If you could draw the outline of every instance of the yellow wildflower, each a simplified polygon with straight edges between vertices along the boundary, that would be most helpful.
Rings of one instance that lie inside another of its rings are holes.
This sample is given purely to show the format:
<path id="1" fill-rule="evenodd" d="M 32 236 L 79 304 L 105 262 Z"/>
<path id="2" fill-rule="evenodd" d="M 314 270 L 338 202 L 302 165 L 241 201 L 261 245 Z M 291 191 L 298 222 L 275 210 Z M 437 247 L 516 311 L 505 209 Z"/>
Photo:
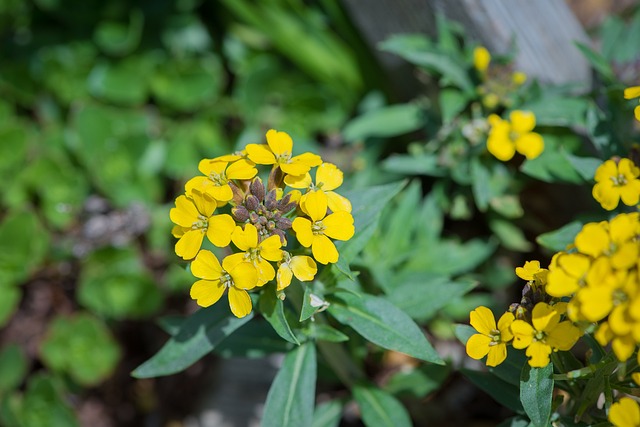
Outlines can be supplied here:
<path id="1" fill-rule="evenodd" d="M 500 318 L 497 325 L 493 314 L 487 307 L 481 306 L 470 312 L 470 323 L 479 333 L 471 336 L 467 342 L 466 347 L 466 351 L 469 357 L 478 360 L 488 355 L 486 362 L 487 366 L 497 366 L 505 360 L 507 355 L 506 344 L 513 339 L 513 335 L 510 330 L 510 326 L 514 320 L 514 315 L 509 312 L 505 312 Z"/>
<path id="2" fill-rule="evenodd" d="M 562 350 L 566 351 L 571 349 L 580 336 L 580 330 L 569 321 L 560 321 L 561 314 L 552 306 L 543 302 L 536 304 L 532 311 L 532 325 L 523 320 L 515 320 L 511 325 L 511 331 L 513 335 L 513 347 L 517 349 L 527 349 L 526 354 L 529 358 L 529 366 L 534 367 L 545 367 L 550 361 L 549 357 L 552 351 Z"/>
<path id="3" fill-rule="evenodd" d="M 273 235 L 259 242 L 257 229 L 253 224 L 247 223 L 244 227 L 236 226 L 231 238 L 233 242 L 240 250 L 244 251 L 244 259 L 254 265 L 258 272 L 258 285 L 261 286 L 275 278 L 275 268 L 267 261 L 280 261 L 282 257 L 281 245 L 282 245 L 279 235 Z"/>
<path id="4" fill-rule="evenodd" d="M 194 258 L 200 249 L 205 234 L 211 243 L 219 247 L 227 246 L 231 240 L 231 234 L 235 226 L 235 222 L 229 214 L 213 215 L 217 205 L 216 201 L 207 194 L 204 194 L 194 188 L 189 198 L 184 195 L 179 196 L 175 202 L 175 208 L 170 209 L 170 218 L 176 225 L 173 230 L 173 235 L 179 239 L 175 246 L 176 254 L 186 260 Z"/>
<path id="5" fill-rule="evenodd" d="M 296 234 L 298 241 L 305 247 L 311 247 L 314 258 L 319 262 L 323 264 L 334 263 L 338 260 L 339 254 L 334 244 L 330 238 L 340 240 L 349 240 L 354 234 L 353 218 L 350 213 L 343 211 L 335 212 L 327 216 L 327 196 L 322 192 L 316 192 L 308 193 L 306 201 L 300 208 L 311 218 L 298 217 L 294 220 L 292 226 Z"/>
<path id="6" fill-rule="evenodd" d="M 491 60 L 491 55 L 487 49 L 483 46 L 479 46 L 474 49 L 473 54 L 473 60 L 474 68 L 482 74 L 486 73 Z"/>
<path id="7" fill-rule="evenodd" d="M 635 87 L 630 87 L 625 89 L 624 92 L 624 98 L 627 99 L 631 99 L 640 97 L 640 86 L 633 86 Z M 640 120 L 640 105 L 637 105 L 634 110 L 635 117 L 639 122 Z"/>
<path id="8" fill-rule="evenodd" d="M 540 267 L 540 262 L 536 260 L 531 261 L 526 261 L 523 267 L 518 267 L 514 270 L 517 276 L 524 280 L 530 281 L 534 280 L 537 276 L 542 275 L 546 275 L 547 270 Z"/>
<path id="9" fill-rule="evenodd" d="M 515 72 L 514 72 L 512 76 L 512 80 L 515 85 L 519 86 L 523 85 L 526 81 L 527 79 L 527 75 L 523 72 L 517 71 Z"/>
<path id="10" fill-rule="evenodd" d="M 570 254 L 562 253 L 558 256 L 555 264 L 550 265 L 550 270 L 547 278 L 548 282 L 546 288 L 546 292 L 553 297 L 558 297 L 569 296 L 577 291 L 586 284 L 587 275 L 591 266 L 591 260 L 588 256 L 578 253 L 572 253 Z"/>
<path id="11" fill-rule="evenodd" d="M 289 186 L 296 189 L 305 189 L 310 192 L 317 191 L 321 191 L 327 196 L 328 202 L 328 208 L 333 212 L 342 211 L 351 212 L 352 207 L 350 201 L 346 198 L 333 191 L 341 185 L 343 181 L 343 172 L 334 165 L 330 163 L 323 163 L 316 169 L 315 183 L 313 182 L 309 173 L 299 176 L 288 175 L 284 178 L 284 182 Z M 304 205 L 308 193 L 301 196 L 300 203 Z"/>
<path id="12" fill-rule="evenodd" d="M 528 159 L 533 159 L 539 156 L 542 152 L 544 148 L 544 141 L 540 134 L 533 132 L 535 125 L 535 115 L 531 112 L 515 110 L 510 113 L 510 121 L 505 120 L 494 114 L 490 115 L 488 119 L 491 127 L 487 142 L 487 148 L 489 152 L 501 161 L 508 161 L 513 157 L 516 151 L 524 156 Z"/>
<path id="13" fill-rule="evenodd" d="M 277 273 L 277 290 L 280 291 L 284 289 L 290 285 L 293 275 L 300 281 L 312 281 L 317 272 L 317 266 L 315 262 L 311 257 L 301 255 L 291 256 L 291 254 L 283 250 L 281 261 Z"/>
<path id="14" fill-rule="evenodd" d="M 608 420 L 616 427 L 640 427 L 640 407 L 637 401 L 629 397 L 622 397 L 619 401 L 612 404 L 609 411 Z"/>
<path id="15" fill-rule="evenodd" d="M 191 265 L 191 270 L 194 275 L 201 279 L 193 284 L 190 291 L 191 298 L 196 300 L 197 304 L 203 307 L 209 307 L 218 301 L 226 289 L 228 289 L 229 304 L 232 312 L 235 316 L 241 318 L 250 313 L 252 309 L 252 303 L 247 291 L 255 287 L 258 283 L 258 272 L 252 263 L 247 262 L 236 254 L 224 258 L 221 265 L 215 255 L 209 251 L 201 250 Z"/>
<path id="16" fill-rule="evenodd" d="M 620 200 L 627 206 L 633 206 L 637 205 L 640 199 L 640 169 L 630 159 L 622 158 L 617 163 L 613 160 L 608 160 L 598 167 L 594 178 L 596 182 L 593 188 L 592 194 L 595 200 L 599 202 L 604 209 L 609 210 L 615 209 L 618 205 Z"/>
<path id="17" fill-rule="evenodd" d="M 222 206 L 233 198 L 233 192 L 228 182 L 233 179 L 244 180 L 248 180 L 253 178 L 257 174 L 257 170 L 252 162 L 241 157 L 240 159 L 231 163 L 224 161 L 213 159 L 205 159 L 200 162 L 198 168 L 204 176 L 194 177 L 186 183 L 185 187 L 187 195 L 190 195 L 194 188 L 209 195 L 218 202 L 218 206 Z"/>
<path id="18" fill-rule="evenodd" d="M 277 165 L 285 174 L 296 175 L 303 175 L 309 172 L 310 168 L 320 165 L 322 162 L 320 156 L 310 153 L 306 153 L 296 156 L 292 156 L 293 142 L 291 138 L 287 133 L 278 131 L 271 129 L 266 134 L 267 144 L 249 144 L 245 147 L 250 160 L 258 164 L 271 165 Z"/>

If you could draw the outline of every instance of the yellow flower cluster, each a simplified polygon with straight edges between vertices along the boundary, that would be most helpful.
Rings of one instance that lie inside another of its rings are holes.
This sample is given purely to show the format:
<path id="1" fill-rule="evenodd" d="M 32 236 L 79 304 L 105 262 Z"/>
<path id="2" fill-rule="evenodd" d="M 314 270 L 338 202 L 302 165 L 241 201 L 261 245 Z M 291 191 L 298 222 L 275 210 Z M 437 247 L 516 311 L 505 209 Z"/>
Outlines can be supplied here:
<path id="1" fill-rule="evenodd" d="M 606 160 L 602 165 L 597 168 L 594 178 L 596 182 L 593 188 L 592 194 L 595 200 L 599 202 L 604 209 L 608 210 L 612 210 L 616 208 L 621 200 L 626 206 L 634 206 L 638 204 L 640 200 L 640 169 L 628 158 Z"/>
<path id="2" fill-rule="evenodd" d="M 473 64 L 476 71 L 481 82 L 478 86 L 478 91 L 482 98 L 482 102 L 485 107 L 492 110 L 500 106 L 509 107 L 511 102 L 510 95 L 526 82 L 527 78 L 526 74 L 520 71 L 512 72 L 509 66 L 491 65 L 492 56 L 484 46 L 477 46 L 473 52 Z"/>
<path id="3" fill-rule="evenodd" d="M 350 201 L 333 191 L 342 184 L 343 174 L 335 165 L 323 162 L 320 156 L 310 153 L 293 156 L 293 140 L 287 133 L 269 129 L 266 135 L 266 144 L 248 144 L 242 152 L 202 160 L 198 167 L 202 175 L 190 179 L 185 186 L 185 194 L 178 197 L 169 215 L 175 226 L 171 232 L 178 240 L 175 246 L 175 253 L 185 260 L 191 260 L 191 271 L 198 279 L 191 288 L 190 295 L 201 307 L 208 307 L 217 302 L 227 289 L 231 312 L 238 317 L 244 317 L 252 311 L 252 303 L 248 291 L 276 280 L 278 292 L 284 290 L 291 282 L 293 276 L 302 281 L 312 281 L 317 272 L 317 262 L 325 264 L 338 262 L 339 255 L 333 240 L 349 240 L 355 233 Z M 202 248 L 205 236 L 212 245 L 227 249 L 228 255 L 220 262 L 212 252 Z M 259 165 L 271 166 L 266 187 L 259 175 Z M 289 236 L 293 231 L 302 248 L 296 248 Z M 315 168 L 315 183 L 311 177 L 311 171 Z"/>
<path id="4" fill-rule="evenodd" d="M 509 120 L 503 119 L 497 115 L 493 114 L 489 116 L 488 120 L 491 127 L 487 141 L 487 150 L 494 156 L 502 161 L 507 161 L 513 158 L 516 152 L 520 153 L 528 159 L 533 159 L 539 156 L 544 149 L 544 142 L 541 135 L 533 131 L 536 123 L 535 115 L 531 112 L 518 110 L 513 110 L 509 116 Z"/>

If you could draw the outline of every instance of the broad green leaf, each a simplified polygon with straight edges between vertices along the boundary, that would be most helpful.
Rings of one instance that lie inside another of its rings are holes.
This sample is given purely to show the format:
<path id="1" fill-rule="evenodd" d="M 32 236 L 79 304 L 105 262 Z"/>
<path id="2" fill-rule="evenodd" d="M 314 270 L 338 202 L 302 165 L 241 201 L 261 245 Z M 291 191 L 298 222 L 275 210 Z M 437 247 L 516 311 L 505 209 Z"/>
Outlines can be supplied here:
<path id="1" fill-rule="evenodd" d="M 261 313 L 272 326 L 275 331 L 284 339 L 294 344 L 299 345 L 300 343 L 293 332 L 286 318 L 284 310 L 284 302 L 277 297 L 275 282 L 265 286 L 265 290 L 261 294 L 259 300 L 259 308 Z"/>
<path id="2" fill-rule="evenodd" d="M 463 243 L 452 239 L 444 239 L 430 243 L 423 248 L 417 248 L 414 255 L 407 263 L 406 268 L 413 271 L 428 271 L 432 273 L 447 275 L 454 275 L 466 272 L 474 268 L 486 260 L 496 249 L 496 242 L 491 240 L 487 242 L 480 239 L 472 239 Z"/>
<path id="3" fill-rule="evenodd" d="M 300 309 L 300 317 L 299 321 L 302 322 L 310 318 L 320 310 L 326 308 L 326 303 L 324 300 L 323 284 L 317 280 L 305 285 L 301 311 Z M 297 279 L 294 279 L 294 286 L 296 283 Z"/>
<path id="4" fill-rule="evenodd" d="M 466 343 L 470 337 L 478 332 L 474 328 L 469 325 L 463 324 L 456 324 L 454 331 L 455 335 L 462 344 L 466 345 Z"/>
<path id="5" fill-rule="evenodd" d="M 235 318 L 222 301 L 208 308 L 200 309 L 182 324 L 178 333 L 169 339 L 161 349 L 153 356 L 134 370 L 131 374 L 137 378 L 148 378 L 168 375 L 182 371 L 213 350 L 216 346 L 240 327 L 253 318 L 253 312 L 243 318 Z"/>
<path id="6" fill-rule="evenodd" d="M 261 427 L 294 427 L 311 425 L 314 411 L 316 379 L 316 350 L 313 343 L 307 342 L 294 349 L 287 354 L 282 365 L 271 386 L 266 400 Z"/>
<path id="7" fill-rule="evenodd" d="M 20 426 L 39 427 L 75 427 L 79 425 L 73 410 L 68 405 L 65 401 L 64 395 L 66 391 L 62 389 L 61 385 L 54 378 L 47 374 L 37 373 L 30 377 L 25 394 L 17 409 L 17 418 Z"/>
<path id="8" fill-rule="evenodd" d="M 395 395 L 409 395 L 415 398 L 422 399 L 430 393 L 439 389 L 444 382 L 448 378 L 451 368 L 448 366 L 430 365 L 424 365 L 408 369 L 404 368 L 393 374 L 384 386 L 384 390 Z"/>
<path id="9" fill-rule="evenodd" d="M 405 175 L 421 175 L 439 177 L 445 176 L 447 172 L 445 169 L 440 166 L 437 155 L 431 154 L 401 155 L 403 154 L 393 154 L 382 162 L 382 166 L 384 170 Z"/>
<path id="10" fill-rule="evenodd" d="M 547 427 L 550 421 L 551 413 L 554 383 L 553 376 L 553 364 L 549 363 L 545 368 L 532 368 L 526 363 L 523 368 L 520 385 L 520 398 L 523 407 L 533 426 L 536 427 Z"/>
<path id="11" fill-rule="evenodd" d="M 489 205 L 490 200 L 493 198 L 494 194 L 492 194 L 490 186 L 488 185 L 491 175 L 489 170 L 477 157 L 472 159 L 471 164 L 472 190 L 477 207 L 482 212 L 486 211 Z"/>
<path id="12" fill-rule="evenodd" d="M 317 322 L 312 324 L 313 325 L 310 333 L 316 340 L 334 342 L 341 342 L 348 341 L 349 337 L 340 331 L 326 324 Z"/>
<path id="13" fill-rule="evenodd" d="M 360 408 L 362 420 L 367 427 L 409 427 L 412 425 L 411 420 L 407 411 L 397 399 L 390 394 L 380 389 L 367 385 L 359 385 L 352 388 L 353 395 Z"/>
<path id="14" fill-rule="evenodd" d="M 498 218 L 496 218 L 489 221 L 489 227 L 500 240 L 504 247 L 510 250 L 522 252 L 528 252 L 532 250 L 533 246 L 526 238 L 522 230 L 511 221 Z"/>
<path id="15" fill-rule="evenodd" d="M 573 156 L 575 155 L 565 152 L 564 154 L 565 156 L 573 166 L 576 171 L 587 182 L 592 182 L 594 179 L 595 173 L 597 169 L 603 162 L 602 160 L 598 158 Z"/>
<path id="16" fill-rule="evenodd" d="M 449 124 L 458 114 L 464 110 L 469 100 L 469 96 L 466 94 L 454 88 L 443 88 L 440 93 L 439 100 L 443 120 L 443 124 Z"/>
<path id="17" fill-rule="evenodd" d="M 422 360 L 438 364 L 444 363 L 426 338 L 423 332 L 408 315 L 388 301 L 380 297 L 364 294 L 359 297 L 347 292 L 340 292 L 335 296 L 339 297 L 328 308 L 329 313 L 341 323 L 350 326 L 366 339 L 384 348 L 401 352 Z"/>
<path id="18" fill-rule="evenodd" d="M 538 244 L 554 252 L 565 251 L 569 245 L 573 244 L 575 238 L 582 228 L 583 223 L 579 221 L 573 221 L 556 230 L 539 235 L 536 240 Z"/>
<path id="19" fill-rule="evenodd" d="M 535 114 L 536 120 L 536 126 L 573 126 L 586 127 L 586 112 L 589 105 L 588 100 L 575 96 L 569 96 L 563 93 L 544 93 L 540 98 L 530 101 L 519 107 L 519 110 L 530 111 Z"/>
<path id="20" fill-rule="evenodd" d="M 130 13 L 128 26 L 121 22 L 109 21 L 101 22 L 95 30 L 94 37 L 97 45 L 108 54 L 120 56 L 130 54 L 139 44 L 142 32 L 144 21 L 144 15 L 139 9 L 133 9 Z"/>
<path id="21" fill-rule="evenodd" d="M 549 183 L 566 182 L 577 184 L 582 184 L 583 180 L 566 156 L 566 150 L 562 147 L 563 139 L 548 134 L 543 135 L 545 143 L 545 148 L 541 155 L 534 159 L 525 160 L 520 169 L 524 173 L 530 176 Z"/>
<path id="22" fill-rule="evenodd" d="M 9 320 L 19 305 L 22 295 L 22 290 L 16 285 L 5 283 L 0 285 L 0 294 L 3 296 L 0 299 L 0 327 L 4 326 Z"/>
<path id="23" fill-rule="evenodd" d="M 426 321 L 430 319 L 442 308 L 457 298 L 467 293 L 475 287 L 476 283 L 469 281 L 455 281 L 446 276 L 430 275 L 423 273 L 413 273 L 405 275 L 399 277 L 398 284 L 390 289 L 386 298 L 414 319 L 418 321 Z"/>
<path id="24" fill-rule="evenodd" d="M 597 52 L 588 46 L 580 42 L 576 42 L 576 45 L 594 69 L 607 80 L 610 81 L 614 79 L 614 73 L 608 60 L 601 54 Z"/>
<path id="25" fill-rule="evenodd" d="M 2 395 L 9 391 L 13 390 L 21 384 L 27 372 L 27 360 L 21 348 L 15 344 L 9 344 L 0 351 L 0 395 Z"/>
<path id="26" fill-rule="evenodd" d="M 111 62 L 101 61 L 96 63 L 88 79 L 89 88 L 92 94 L 97 97 L 105 100 L 123 105 L 139 105 L 146 101 L 148 95 L 149 77 L 157 61 L 154 55 L 143 55 L 131 56 L 117 62 Z"/>
<path id="27" fill-rule="evenodd" d="M 460 370 L 463 375 L 478 387 L 488 394 L 499 403 L 516 412 L 522 413 L 523 409 L 522 404 L 520 403 L 518 387 L 504 381 L 492 374 L 487 372 L 480 372 L 464 368 Z"/>
<path id="28" fill-rule="evenodd" d="M 274 353 L 282 353 L 290 351 L 294 346 L 290 343 L 285 341 L 275 332 L 273 328 L 267 321 L 260 319 L 255 319 L 251 322 L 247 323 L 225 339 L 218 345 L 214 348 L 214 352 L 226 358 L 236 357 L 253 358 L 261 358 Z"/>
<path id="29" fill-rule="evenodd" d="M 374 110 L 369 111 L 353 119 L 346 125 L 343 131 L 343 136 L 347 142 L 351 142 L 362 141 L 371 137 L 388 137 L 401 135 L 413 131 L 417 130 L 424 126 L 424 112 L 421 106 L 414 104 L 399 104 L 384 107 Z"/>
<path id="30" fill-rule="evenodd" d="M 335 399 L 320 404 L 316 406 L 311 427 L 338 427 L 341 419 L 344 405 L 341 401 Z"/>
<path id="31" fill-rule="evenodd" d="M 82 385 L 87 386 L 95 385 L 107 379 L 115 369 L 121 355 L 120 348 L 107 327 L 98 319 L 87 313 L 83 313 L 68 317 L 56 317 L 50 325 L 45 339 L 40 346 L 40 354 L 43 361 L 50 369 L 56 372 L 69 374 L 73 380 Z"/>

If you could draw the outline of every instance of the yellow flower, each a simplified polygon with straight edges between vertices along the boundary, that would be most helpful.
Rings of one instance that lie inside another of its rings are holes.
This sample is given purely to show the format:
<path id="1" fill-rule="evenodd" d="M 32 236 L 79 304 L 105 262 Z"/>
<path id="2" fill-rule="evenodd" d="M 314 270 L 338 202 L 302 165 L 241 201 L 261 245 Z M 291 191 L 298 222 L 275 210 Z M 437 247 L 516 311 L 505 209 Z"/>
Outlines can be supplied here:
<path id="1" fill-rule="evenodd" d="M 523 72 L 517 71 L 513 73 L 512 77 L 512 81 L 515 85 L 520 86 L 525 83 L 527 79 L 527 75 Z"/>
<path id="2" fill-rule="evenodd" d="M 640 97 L 640 86 L 633 86 L 635 87 L 630 87 L 625 89 L 624 92 L 624 98 L 627 99 L 631 99 Z M 640 120 L 640 105 L 637 105 L 634 110 L 635 117 L 639 122 Z"/>
<path id="3" fill-rule="evenodd" d="M 200 249 L 205 234 L 211 243 L 219 247 L 227 246 L 231 240 L 231 234 L 235 226 L 235 222 L 229 214 L 213 215 L 215 209 L 217 205 L 216 201 L 207 194 L 204 194 L 194 188 L 189 198 L 181 194 L 175 201 L 175 208 L 170 209 L 170 218 L 176 225 L 172 234 L 179 239 L 175 246 L 176 254 L 186 260 L 194 258 Z"/>
<path id="4" fill-rule="evenodd" d="M 523 155 L 528 159 L 533 159 L 539 156 L 542 152 L 544 148 L 544 141 L 540 134 L 533 132 L 535 125 L 535 115 L 531 112 L 515 110 L 510 113 L 510 122 L 501 118 L 493 113 L 488 119 L 491 127 L 487 142 L 487 148 L 489 152 L 501 161 L 508 161 L 513 157 L 516 151 Z"/>
<path id="5" fill-rule="evenodd" d="M 514 320 L 514 315 L 509 312 L 505 312 L 500 318 L 497 325 L 493 314 L 487 307 L 481 306 L 470 312 L 470 323 L 479 333 L 471 336 L 467 342 L 466 347 L 466 351 L 469 357 L 478 360 L 488 355 L 486 362 L 487 366 L 497 366 L 505 360 L 507 354 L 506 343 L 513 339 L 513 335 L 510 330 L 510 326 Z"/>
<path id="6" fill-rule="evenodd" d="M 311 257 L 299 255 L 293 256 L 289 253 L 283 250 L 282 258 L 277 273 L 277 290 L 280 291 L 289 286 L 294 275 L 299 281 L 312 281 L 317 272 L 317 266 L 315 262 Z"/>
<path id="7" fill-rule="evenodd" d="M 328 199 L 328 208 L 333 212 L 342 211 L 351 212 L 352 207 L 350 201 L 346 198 L 332 191 L 340 186 L 343 181 L 343 172 L 331 163 L 323 163 L 317 168 L 315 183 L 313 182 L 309 173 L 299 176 L 288 175 L 284 178 L 284 182 L 290 187 L 297 189 L 306 189 L 310 192 L 317 191 L 321 191 L 325 193 Z M 301 204 L 304 204 L 308 193 L 301 196 Z"/>
<path id="8" fill-rule="evenodd" d="M 278 131 L 271 129 L 266 134 L 267 144 L 249 144 L 245 147 L 250 160 L 258 164 L 271 165 L 277 165 L 285 174 L 296 175 L 303 175 L 309 171 L 311 167 L 319 166 L 322 162 L 320 156 L 310 153 L 306 153 L 296 156 L 292 156 L 293 141 L 287 133 Z"/>
<path id="9" fill-rule="evenodd" d="M 199 164 L 198 168 L 205 176 L 194 177 L 186 183 L 185 188 L 188 195 L 195 189 L 207 194 L 218 202 L 218 206 L 222 206 L 233 198 L 233 192 L 228 182 L 233 179 L 246 180 L 252 179 L 257 173 L 254 163 L 242 158 L 231 163 L 214 159 L 203 159 Z"/>
<path id="10" fill-rule="evenodd" d="M 548 282 L 546 288 L 546 292 L 553 297 L 558 297 L 569 296 L 577 291 L 586 284 L 587 275 L 591 266 L 591 260 L 588 256 L 577 253 L 566 254 L 562 252 L 557 258 L 555 264 L 550 265 L 550 270 L 547 278 Z"/>
<path id="11" fill-rule="evenodd" d="M 561 314 L 551 305 L 544 303 L 538 303 L 532 310 L 532 325 L 523 320 L 515 320 L 511 325 L 511 331 L 513 334 L 513 347 L 517 349 L 527 349 L 526 354 L 529 358 L 529 365 L 532 367 L 545 367 L 550 361 L 549 356 L 552 351 L 561 350 L 566 351 L 571 349 L 580 336 L 580 330 L 569 321 L 560 321 Z"/>
<path id="12" fill-rule="evenodd" d="M 335 212 L 327 216 L 327 196 L 322 192 L 317 192 L 308 193 L 306 201 L 300 208 L 311 218 L 298 217 L 294 220 L 292 226 L 296 234 L 298 241 L 305 247 L 311 247 L 314 258 L 322 264 L 335 263 L 339 259 L 339 254 L 334 244 L 330 238 L 340 240 L 349 240 L 354 234 L 353 218 L 350 213 L 343 211 Z"/>
<path id="13" fill-rule="evenodd" d="M 609 411 L 608 420 L 616 427 L 640 427 L 640 407 L 636 400 L 629 397 L 622 397 L 619 401 L 612 404 Z"/>
<path id="14" fill-rule="evenodd" d="M 540 262 L 536 260 L 532 261 L 526 261 L 523 267 L 518 267 L 514 270 L 517 276 L 524 280 L 531 281 L 535 279 L 535 277 L 541 274 L 544 275 L 546 274 L 547 270 L 540 267 Z"/>
<path id="15" fill-rule="evenodd" d="M 474 68 L 480 72 L 481 74 L 485 73 L 489 65 L 491 60 L 491 56 L 489 52 L 484 46 L 479 46 L 474 49 L 473 54 L 473 60 Z"/>
<path id="16" fill-rule="evenodd" d="M 209 307 L 218 301 L 226 289 L 228 289 L 229 304 L 232 312 L 235 316 L 241 318 L 250 313 L 252 309 L 252 303 L 247 291 L 255 287 L 258 282 L 258 272 L 252 264 L 244 260 L 240 253 L 225 257 L 221 265 L 215 255 L 209 251 L 201 250 L 191 265 L 191 270 L 194 275 L 201 279 L 193 284 L 190 291 L 191 298 L 196 300 L 197 304 L 203 307 Z"/>
<path id="17" fill-rule="evenodd" d="M 593 188 L 592 193 L 595 200 L 599 202 L 604 209 L 608 210 L 612 210 L 616 208 L 620 200 L 627 206 L 634 206 L 638 204 L 640 197 L 640 169 L 629 159 L 623 158 L 617 163 L 613 160 L 608 160 L 598 167 L 595 174 L 595 179 L 596 183 Z"/>
<path id="18" fill-rule="evenodd" d="M 240 250 L 244 251 L 243 255 L 245 260 L 252 263 L 256 268 L 258 272 L 258 285 L 261 286 L 275 278 L 275 268 L 267 261 L 280 261 L 282 257 L 281 245 L 282 245 L 279 235 L 273 235 L 259 242 L 257 229 L 253 224 L 247 223 L 244 228 L 236 226 L 231 238 L 233 242 Z"/>

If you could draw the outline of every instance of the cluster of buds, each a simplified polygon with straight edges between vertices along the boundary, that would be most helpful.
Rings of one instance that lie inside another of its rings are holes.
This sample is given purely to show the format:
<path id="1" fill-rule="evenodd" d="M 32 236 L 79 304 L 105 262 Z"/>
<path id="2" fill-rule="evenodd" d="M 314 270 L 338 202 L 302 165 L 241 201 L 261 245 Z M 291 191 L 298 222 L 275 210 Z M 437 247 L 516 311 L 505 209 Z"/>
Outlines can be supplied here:
<path id="1" fill-rule="evenodd" d="M 320 156 L 310 153 L 293 156 L 293 141 L 287 133 L 269 129 L 266 135 L 267 144 L 249 144 L 240 152 L 200 161 L 198 168 L 202 174 L 189 180 L 185 186 L 185 193 L 177 198 L 169 216 L 175 225 L 171 233 L 178 239 L 175 248 L 176 254 L 187 261 L 191 261 L 191 272 L 200 279 L 193 284 L 189 295 L 202 307 L 212 306 L 227 290 L 231 312 L 238 317 L 244 317 L 252 311 L 252 303 L 248 292 L 276 280 L 278 293 L 291 284 L 293 276 L 302 281 L 312 281 L 319 270 L 316 263 L 325 264 L 338 262 L 339 254 L 333 240 L 349 240 L 355 233 L 350 201 L 333 191 L 342 184 L 343 174 L 335 165 L 323 162 Z M 220 261 L 214 253 L 204 248 L 205 236 L 210 244 L 221 249 L 227 255 Z M 266 188 L 259 174 L 260 164 L 269 167 Z M 310 176 L 315 168 L 315 184 Z"/>

